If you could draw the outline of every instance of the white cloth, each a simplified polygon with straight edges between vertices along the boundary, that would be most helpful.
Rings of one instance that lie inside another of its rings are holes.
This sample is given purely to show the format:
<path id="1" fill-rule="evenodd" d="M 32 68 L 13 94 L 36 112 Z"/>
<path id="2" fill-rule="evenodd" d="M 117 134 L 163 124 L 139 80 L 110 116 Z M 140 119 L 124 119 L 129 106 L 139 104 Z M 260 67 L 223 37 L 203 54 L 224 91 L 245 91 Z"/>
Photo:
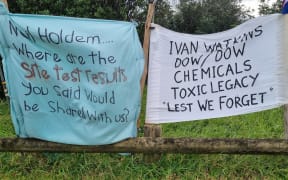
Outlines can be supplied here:
<path id="1" fill-rule="evenodd" d="M 287 28 L 285 24 L 285 15 L 274 14 L 253 19 L 246 22 L 230 30 L 218 33 L 205 35 L 193 35 L 174 32 L 155 24 L 151 33 L 149 65 L 146 123 L 162 123 L 177 122 L 222 117 L 249 113 L 273 108 L 287 103 L 287 57 L 285 53 L 287 50 L 284 33 Z"/>

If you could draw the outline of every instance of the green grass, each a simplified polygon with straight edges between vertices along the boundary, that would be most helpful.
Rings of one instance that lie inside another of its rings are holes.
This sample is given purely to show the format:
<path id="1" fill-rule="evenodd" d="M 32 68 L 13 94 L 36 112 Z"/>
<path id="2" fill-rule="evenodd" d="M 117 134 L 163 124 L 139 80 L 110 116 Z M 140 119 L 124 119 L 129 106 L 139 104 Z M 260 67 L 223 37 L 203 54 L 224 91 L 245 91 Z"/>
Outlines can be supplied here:
<path id="1" fill-rule="evenodd" d="M 101 154 L 74 153 L 70 154 L 60 153 L 7 153 L 2 152 L 0 155 L 0 179 L 105 179 L 172 179 L 258 179 L 288 179 L 288 157 L 281 155 L 225 155 L 221 154 L 209 155 L 164 154 L 159 161 L 150 164 L 143 162 L 143 154 L 136 154 L 129 156 L 123 156 L 116 154 L 103 153 Z M 169 124 L 162 125 L 163 133 L 162 137 L 188 137 L 233 138 L 282 138 L 284 130 L 283 125 L 283 108 L 279 108 L 271 110 L 240 116 L 199 121 Z M 9 113 L 8 103 L 4 102 L 0 102 L 0 137 L 15 137 Z M 144 119 L 144 110 L 141 111 L 141 119 Z"/>
<path id="2" fill-rule="evenodd" d="M 162 126 L 164 133 L 164 137 L 175 137 L 173 136 L 182 137 L 200 137 L 205 138 L 209 137 L 218 138 L 282 138 L 284 134 L 283 108 L 278 108 L 271 110 L 249 114 L 238 116 L 206 120 L 202 121 L 186 122 L 182 123 L 166 124 Z"/>

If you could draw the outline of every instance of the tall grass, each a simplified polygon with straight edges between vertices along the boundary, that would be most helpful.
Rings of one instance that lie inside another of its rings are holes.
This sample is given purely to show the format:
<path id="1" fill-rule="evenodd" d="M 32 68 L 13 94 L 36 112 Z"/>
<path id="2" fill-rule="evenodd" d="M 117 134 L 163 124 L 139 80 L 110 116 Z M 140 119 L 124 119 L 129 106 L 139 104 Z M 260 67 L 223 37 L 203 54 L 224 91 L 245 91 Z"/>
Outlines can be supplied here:
<path id="1" fill-rule="evenodd" d="M 287 156 L 279 155 L 275 156 L 269 155 L 226 155 L 220 154 L 214 155 L 166 154 L 162 155 L 160 160 L 150 164 L 143 162 L 143 154 L 136 154 L 129 156 L 123 156 L 116 154 L 112 154 L 104 153 L 100 154 L 74 153 L 69 154 L 61 153 L 2 153 L 0 155 L 0 179 L 118 179 L 204 179 L 287 179 L 288 175 L 288 160 Z M 283 108 L 278 108 L 272 110 L 234 117 L 223 118 L 208 120 L 169 124 L 162 125 L 163 131 L 163 137 L 210 137 L 221 138 L 225 137 L 230 138 L 282 138 L 284 130 L 283 125 Z M 8 137 L 15 136 L 10 117 L 8 105 L 6 102 L 0 102 L 0 137 Z M 144 119 L 144 109 L 141 113 L 141 118 Z"/>

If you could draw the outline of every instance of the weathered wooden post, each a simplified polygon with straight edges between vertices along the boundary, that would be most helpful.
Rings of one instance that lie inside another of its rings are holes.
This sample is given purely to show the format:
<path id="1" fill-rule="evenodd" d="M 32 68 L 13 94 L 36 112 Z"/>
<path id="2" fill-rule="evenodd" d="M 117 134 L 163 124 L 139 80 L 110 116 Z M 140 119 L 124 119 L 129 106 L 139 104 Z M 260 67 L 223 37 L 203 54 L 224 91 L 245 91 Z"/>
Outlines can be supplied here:
<path id="1" fill-rule="evenodd" d="M 149 53 L 150 34 L 151 23 L 154 15 L 155 7 L 155 1 L 153 0 L 149 0 L 148 12 L 147 15 L 145 25 L 144 38 L 143 42 L 143 46 L 145 62 L 143 74 L 141 78 L 141 94 L 143 94 L 144 89 L 146 81 L 148 69 Z"/>
<path id="2" fill-rule="evenodd" d="M 144 38 L 143 45 L 145 61 L 145 65 L 142 78 L 141 79 L 141 85 L 142 95 L 145 85 L 146 81 L 147 73 L 149 58 L 149 47 L 150 41 L 151 23 L 154 15 L 155 9 L 156 0 L 149 0 L 149 3 L 147 16 L 145 26 Z M 145 124 L 144 127 L 144 136 L 147 137 L 153 137 L 151 138 L 161 137 L 162 130 L 160 125 L 149 124 Z M 152 162 L 159 159 L 161 155 L 159 154 L 145 154 L 144 157 L 144 161 L 147 162 Z"/>
<path id="3" fill-rule="evenodd" d="M 156 1 L 152 0 L 149 0 L 149 3 L 147 15 L 145 24 L 144 35 L 143 45 L 144 55 L 144 60 L 145 60 L 144 64 L 144 68 L 140 83 L 141 85 L 141 97 L 143 97 L 143 94 L 146 82 L 148 69 L 149 55 L 149 49 L 151 24 L 154 14 L 155 9 L 155 5 Z M 137 124 L 137 127 L 140 128 L 140 124 L 141 122 L 139 117 Z"/>

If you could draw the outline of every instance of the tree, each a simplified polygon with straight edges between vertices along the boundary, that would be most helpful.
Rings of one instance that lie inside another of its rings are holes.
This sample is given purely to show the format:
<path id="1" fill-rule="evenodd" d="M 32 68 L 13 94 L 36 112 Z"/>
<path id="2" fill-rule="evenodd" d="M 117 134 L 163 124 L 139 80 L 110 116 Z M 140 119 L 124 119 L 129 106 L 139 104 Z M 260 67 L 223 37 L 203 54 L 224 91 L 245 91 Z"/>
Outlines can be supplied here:
<path id="1" fill-rule="evenodd" d="M 166 0 L 157 0 L 156 6 L 155 9 L 155 15 L 154 22 L 162 26 L 169 28 L 171 27 L 171 24 L 173 20 L 173 12 L 170 6 L 167 2 Z"/>
<path id="2" fill-rule="evenodd" d="M 153 22 L 163 26 L 167 28 L 171 28 L 171 24 L 173 21 L 173 12 L 170 6 L 166 0 L 157 0 L 155 7 L 155 11 L 154 15 Z M 139 0 L 134 3 L 138 6 L 134 7 L 135 8 L 139 10 L 137 11 L 131 11 L 134 13 L 132 17 L 132 19 L 138 23 L 138 33 L 141 41 L 143 41 L 144 31 L 145 24 L 148 10 L 148 5 L 147 0 Z"/>
<path id="3" fill-rule="evenodd" d="M 173 24 L 172 25 L 172 29 L 179 32 L 192 33 L 198 32 L 197 31 L 197 29 L 200 21 L 199 20 L 201 16 L 201 4 L 194 1 L 182 0 L 181 2 L 180 0 L 180 5 L 178 6 L 178 10 L 174 16 Z"/>
<path id="4" fill-rule="evenodd" d="M 127 20 L 127 15 L 126 10 L 128 10 L 126 6 L 126 0 L 105 0 L 101 1 L 91 0 L 59 0 L 55 1 L 49 0 L 40 0 L 42 1 L 32 0 L 27 1 L 25 0 L 16 0 L 9 3 L 9 7 L 11 12 L 31 14 L 41 14 L 63 16 L 71 16 L 76 17 L 95 18 L 110 19 L 121 20 Z"/>
<path id="5" fill-rule="evenodd" d="M 282 0 L 278 0 L 270 6 L 268 3 L 269 0 L 261 0 L 261 2 L 259 6 L 259 13 L 260 15 L 264 15 L 276 13 L 280 13 L 281 12 L 282 4 Z"/>
<path id="6" fill-rule="evenodd" d="M 192 0 L 181 0 L 178 8 L 179 10 L 174 17 L 173 29 L 177 31 L 188 33 L 195 33 L 199 34 L 208 33 L 212 33 L 226 30 L 231 28 L 239 24 L 243 21 L 248 17 L 247 11 L 243 10 L 240 4 L 240 0 L 204 0 L 200 1 Z"/>

